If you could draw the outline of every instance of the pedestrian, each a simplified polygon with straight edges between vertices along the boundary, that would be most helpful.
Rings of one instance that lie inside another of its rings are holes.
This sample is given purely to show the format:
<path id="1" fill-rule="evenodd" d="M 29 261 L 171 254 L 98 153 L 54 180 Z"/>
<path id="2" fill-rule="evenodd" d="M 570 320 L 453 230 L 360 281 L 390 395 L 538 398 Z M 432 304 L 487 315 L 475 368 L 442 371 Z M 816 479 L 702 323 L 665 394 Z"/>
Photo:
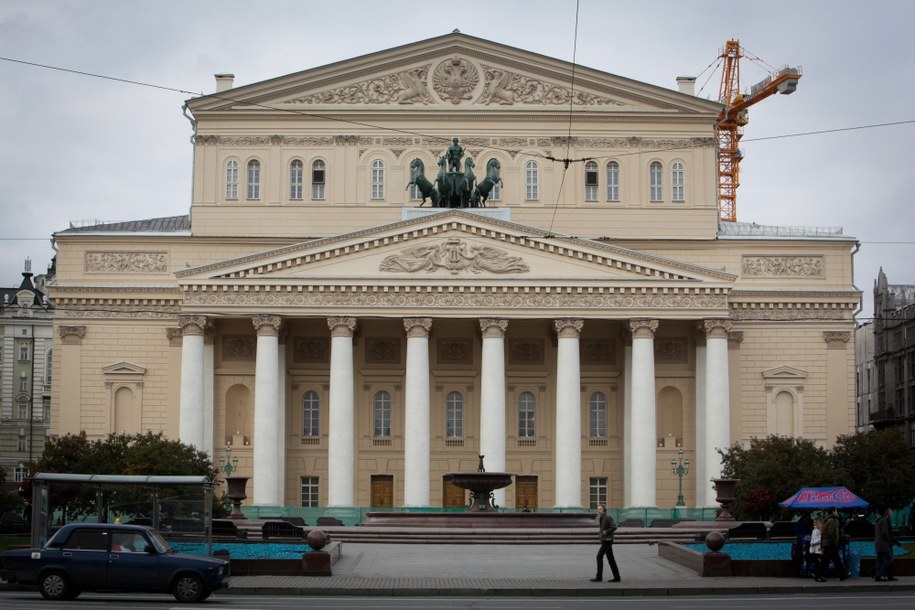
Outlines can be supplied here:
<path id="1" fill-rule="evenodd" d="M 892 511 L 890 508 L 883 508 L 879 511 L 881 516 L 877 519 L 875 526 L 875 539 L 874 544 L 877 558 L 874 576 L 874 580 L 883 582 L 897 580 L 892 574 L 892 568 L 894 560 L 893 551 L 893 546 L 899 544 L 893 533 L 891 521 Z"/>
<path id="2" fill-rule="evenodd" d="M 828 569 L 830 563 L 834 564 L 836 573 L 842 581 L 849 577 L 850 573 L 843 563 L 839 555 L 840 544 L 842 535 L 836 508 L 831 506 L 827 511 L 827 515 L 823 522 L 821 543 L 822 559 L 816 573 L 815 581 L 820 582 L 826 582 L 825 574 Z"/>
<path id="3" fill-rule="evenodd" d="M 617 526 L 611 515 L 607 514 L 605 503 L 599 503 L 598 508 L 599 537 L 600 547 L 596 557 L 597 563 L 597 574 L 595 578 L 591 579 L 592 582 L 598 582 L 602 581 L 603 571 L 603 560 L 605 555 L 610 566 L 613 576 L 608 582 L 621 582 L 620 573 L 612 551 L 613 539 Z"/>
<path id="4" fill-rule="evenodd" d="M 819 566 L 822 562 L 822 533 L 823 521 L 820 517 L 813 521 L 813 528 L 810 535 L 810 540 L 808 550 L 805 557 L 808 566 L 812 566 L 808 575 L 815 575 L 818 570 Z"/>
<path id="5" fill-rule="evenodd" d="M 802 566 L 809 545 L 811 541 L 811 535 L 814 528 L 814 524 L 810 513 L 802 513 L 795 524 L 795 530 L 796 538 L 795 543 L 792 549 L 792 559 L 799 568 Z"/>

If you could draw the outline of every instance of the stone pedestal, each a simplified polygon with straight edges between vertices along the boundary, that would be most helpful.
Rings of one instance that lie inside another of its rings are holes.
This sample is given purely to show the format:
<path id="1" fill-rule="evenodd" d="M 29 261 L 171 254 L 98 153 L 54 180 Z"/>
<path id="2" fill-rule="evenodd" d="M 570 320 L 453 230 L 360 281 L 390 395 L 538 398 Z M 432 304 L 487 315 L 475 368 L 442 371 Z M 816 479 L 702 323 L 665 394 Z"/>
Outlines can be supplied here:
<path id="1" fill-rule="evenodd" d="M 331 563 L 331 556 L 329 552 L 321 551 L 310 551 L 303 554 L 302 559 L 302 569 L 305 575 L 318 576 L 332 576 Z"/>

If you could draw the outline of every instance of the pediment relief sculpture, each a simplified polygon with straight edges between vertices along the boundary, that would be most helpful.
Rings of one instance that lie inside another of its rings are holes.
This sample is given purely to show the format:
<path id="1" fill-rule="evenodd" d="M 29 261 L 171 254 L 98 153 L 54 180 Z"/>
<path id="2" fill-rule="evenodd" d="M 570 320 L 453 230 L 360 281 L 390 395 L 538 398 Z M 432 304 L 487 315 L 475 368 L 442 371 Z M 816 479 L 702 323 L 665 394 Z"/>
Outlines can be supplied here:
<path id="1" fill-rule="evenodd" d="M 420 271 L 433 272 L 444 270 L 454 274 L 463 272 L 480 273 L 485 271 L 493 273 L 524 273 L 529 271 L 529 266 L 520 257 L 512 256 L 500 249 L 490 246 L 481 246 L 471 245 L 458 238 L 450 238 L 437 245 L 425 245 L 405 250 L 398 254 L 388 256 L 379 264 L 379 270 L 385 272 L 407 272 L 412 273 Z"/>

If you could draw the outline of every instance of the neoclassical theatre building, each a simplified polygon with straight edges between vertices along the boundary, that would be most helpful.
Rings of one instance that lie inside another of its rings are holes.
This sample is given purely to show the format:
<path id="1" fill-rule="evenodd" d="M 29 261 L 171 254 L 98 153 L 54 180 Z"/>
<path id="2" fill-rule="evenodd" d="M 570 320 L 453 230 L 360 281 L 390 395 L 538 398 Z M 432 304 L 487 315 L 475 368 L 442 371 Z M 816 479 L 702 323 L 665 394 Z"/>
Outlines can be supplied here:
<path id="1" fill-rule="evenodd" d="M 715 123 L 722 106 L 693 95 L 689 78 L 670 90 L 455 32 L 446 35 L 237 88 L 231 75 L 217 75 L 215 93 L 186 102 L 193 129 L 193 194 L 188 215 L 68 228 L 56 233 L 57 277 L 50 290 L 56 309 L 52 432 L 59 434 L 162 431 L 220 457 L 230 444 L 241 474 L 251 475 L 248 503 L 256 506 L 447 507 L 464 505 L 464 493 L 445 480 L 446 472 L 476 469 L 483 454 L 487 470 L 517 473 L 514 485 L 497 493 L 496 503 L 508 509 L 589 507 L 602 500 L 614 507 L 673 507 L 679 482 L 670 465 L 681 449 L 691 465 L 682 486 L 688 507 L 716 506 L 710 479 L 721 475 L 719 448 L 771 434 L 803 436 L 827 447 L 854 426 L 853 315 L 861 296 L 851 281 L 855 240 L 838 229 L 789 228 L 719 221 Z"/>

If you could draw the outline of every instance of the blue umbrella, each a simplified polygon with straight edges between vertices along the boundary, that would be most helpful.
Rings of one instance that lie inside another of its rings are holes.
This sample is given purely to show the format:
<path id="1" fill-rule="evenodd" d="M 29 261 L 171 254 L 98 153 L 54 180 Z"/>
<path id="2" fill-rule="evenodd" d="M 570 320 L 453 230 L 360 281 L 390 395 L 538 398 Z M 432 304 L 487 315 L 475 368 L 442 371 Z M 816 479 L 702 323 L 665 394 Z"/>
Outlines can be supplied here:
<path id="1" fill-rule="evenodd" d="M 784 501 L 779 503 L 779 507 L 794 509 L 823 509 L 831 507 L 841 508 L 865 508 L 870 505 L 867 501 L 861 498 L 846 488 L 840 487 L 805 487 Z"/>

